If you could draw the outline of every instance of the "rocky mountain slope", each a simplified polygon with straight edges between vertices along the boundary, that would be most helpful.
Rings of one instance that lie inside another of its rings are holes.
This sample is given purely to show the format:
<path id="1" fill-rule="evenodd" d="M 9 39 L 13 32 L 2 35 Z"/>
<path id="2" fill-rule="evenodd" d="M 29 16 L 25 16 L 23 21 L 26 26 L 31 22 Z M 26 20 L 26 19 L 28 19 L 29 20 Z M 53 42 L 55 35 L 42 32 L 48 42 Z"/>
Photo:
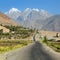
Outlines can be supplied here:
<path id="1" fill-rule="evenodd" d="M 60 15 L 55 15 L 51 17 L 46 20 L 44 26 L 42 28 L 43 30 L 54 31 L 59 31 L 60 33 Z"/>
<path id="2" fill-rule="evenodd" d="M 0 12 L 0 24 L 5 25 L 16 25 L 16 24 L 11 18 L 4 14 L 5 13 Z"/>

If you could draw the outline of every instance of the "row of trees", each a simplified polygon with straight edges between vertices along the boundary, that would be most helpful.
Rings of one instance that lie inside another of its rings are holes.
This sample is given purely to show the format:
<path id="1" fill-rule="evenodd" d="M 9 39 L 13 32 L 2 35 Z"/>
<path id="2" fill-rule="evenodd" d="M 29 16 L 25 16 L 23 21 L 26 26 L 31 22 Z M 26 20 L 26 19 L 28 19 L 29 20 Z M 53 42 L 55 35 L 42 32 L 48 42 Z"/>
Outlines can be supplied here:
<path id="1" fill-rule="evenodd" d="M 35 32 L 31 29 L 29 29 L 19 26 L 7 26 L 7 25 L 3 27 L 5 27 L 11 30 L 10 31 L 9 33 L 3 33 L 3 30 L 0 30 L 0 39 L 3 38 L 11 39 L 12 38 L 16 39 L 25 38 L 31 35 L 33 33 L 31 32 Z"/>

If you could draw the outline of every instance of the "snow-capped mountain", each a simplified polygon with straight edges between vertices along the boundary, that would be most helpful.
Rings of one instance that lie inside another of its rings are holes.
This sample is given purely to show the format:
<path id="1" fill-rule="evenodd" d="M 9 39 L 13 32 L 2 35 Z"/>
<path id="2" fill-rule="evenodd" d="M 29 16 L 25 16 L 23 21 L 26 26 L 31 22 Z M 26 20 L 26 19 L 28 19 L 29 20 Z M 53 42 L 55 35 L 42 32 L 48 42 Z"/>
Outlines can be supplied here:
<path id="1" fill-rule="evenodd" d="M 6 14 L 14 20 L 18 20 L 16 19 L 21 15 L 21 11 L 15 8 L 10 9 L 8 12 L 4 13 Z"/>
<path id="2" fill-rule="evenodd" d="M 51 14 L 46 11 L 42 9 L 40 10 L 35 8 L 31 9 L 32 8 L 26 8 L 23 12 L 17 9 L 17 8 L 13 8 L 9 10 L 6 14 L 10 17 L 15 21 L 18 23 L 22 24 L 27 27 L 32 27 L 41 29 L 42 25 L 43 27 L 44 21 L 45 20 L 53 15 L 51 15 Z"/>

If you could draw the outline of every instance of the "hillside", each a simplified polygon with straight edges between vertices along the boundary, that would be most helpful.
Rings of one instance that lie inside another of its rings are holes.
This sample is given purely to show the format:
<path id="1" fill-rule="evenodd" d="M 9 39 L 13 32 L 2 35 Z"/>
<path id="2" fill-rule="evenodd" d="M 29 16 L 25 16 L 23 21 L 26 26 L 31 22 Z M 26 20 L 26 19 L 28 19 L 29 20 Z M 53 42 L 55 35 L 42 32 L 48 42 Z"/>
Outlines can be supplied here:
<path id="1" fill-rule="evenodd" d="M 16 25 L 16 23 L 10 18 L 6 15 L 0 12 L 0 24 L 5 25 Z"/>
<path id="2" fill-rule="evenodd" d="M 51 17 L 46 20 L 43 27 L 42 28 L 43 30 L 52 31 L 56 31 L 60 32 L 60 15 L 55 15 Z"/>

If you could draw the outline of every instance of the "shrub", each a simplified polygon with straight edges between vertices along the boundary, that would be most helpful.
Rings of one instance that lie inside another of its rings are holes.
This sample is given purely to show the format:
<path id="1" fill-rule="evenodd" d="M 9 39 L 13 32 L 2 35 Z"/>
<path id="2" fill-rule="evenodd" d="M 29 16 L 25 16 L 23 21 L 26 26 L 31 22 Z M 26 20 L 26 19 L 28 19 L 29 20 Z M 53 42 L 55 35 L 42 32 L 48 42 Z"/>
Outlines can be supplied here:
<path id="1" fill-rule="evenodd" d="M 48 40 L 46 36 L 44 36 L 43 42 L 46 43 L 47 43 L 47 39 Z"/>

